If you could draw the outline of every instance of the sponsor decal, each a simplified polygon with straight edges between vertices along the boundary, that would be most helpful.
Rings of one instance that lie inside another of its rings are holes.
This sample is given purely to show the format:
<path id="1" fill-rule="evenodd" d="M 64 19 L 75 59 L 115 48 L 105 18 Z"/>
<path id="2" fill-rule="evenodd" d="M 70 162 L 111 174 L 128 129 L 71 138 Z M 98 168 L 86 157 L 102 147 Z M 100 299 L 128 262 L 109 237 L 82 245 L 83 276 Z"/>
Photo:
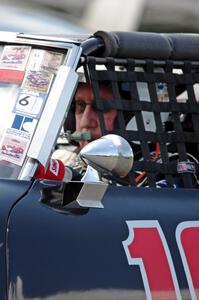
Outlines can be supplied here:
<path id="1" fill-rule="evenodd" d="M 34 49 L 31 52 L 30 58 L 28 62 L 27 68 L 28 70 L 41 71 L 46 71 L 55 74 L 57 73 L 58 69 L 61 64 L 63 60 L 64 55 L 61 53 L 50 51 Z"/>
<path id="2" fill-rule="evenodd" d="M 177 162 L 177 172 L 180 173 L 191 173 L 196 174 L 196 169 L 195 164 L 194 162 L 184 161 L 185 162 L 181 161 L 179 162 Z"/>
<path id="3" fill-rule="evenodd" d="M 31 49 L 31 47 L 29 46 L 18 46 L 8 45 L 10 46 L 5 46 L 1 55 L 0 62 L 0 68 L 2 69 L 6 69 L 19 70 L 24 71 L 28 60 Z"/>
<path id="4" fill-rule="evenodd" d="M 25 154 L 26 154 L 29 143 L 29 141 L 28 140 L 14 137 L 13 136 L 6 133 L 3 138 L 2 141 L 0 148 L 0 158 L 12 163 L 14 163 L 18 165 L 22 165 L 25 158 Z"/>
<path id="5" fill-rule="evenodd" d="M 53 175 L 54 174 L 56 177 L 58 175 L 59 171 L 59 163 L 56 159 L 52 159 L 50 160 L 49 169 Z"/>
<path id="6" fill-rule="evenodd" d="M 32 135 L 33 134 L 22 131 L 12 128 L 7 128 L 6 131 L 6 133 L 16 137 L 22 138 L 28 140 L 30 140 L 32 136 Z"/>
<path id="7" fill-rule="evenodd" d="M 37 122 L 37 120 L 32 118 L 33 117 L 29 117 L 21 115 L 15 115 L 11 128 L 19 130 L 23 132 L 32 134 L 36 126 Z"/>
<path id="8" fill-rule="evenodd" d="M 47 99 L 47 94 L 44 94 L 36 92 L 31 92 L 23 90 L 21 90 L 18 96 L 15 106 L 13 110 L 14 113 L 23 114 L 31 116 L 35 118 L 39 118 L 43 109 L 45 103 L 46 97 Z"/>
<path id="9" fill-rule="evenodd" d="M 51 83 L 53 79 L 53 74 L 49 73 L 50 72 L 38 71 L 33 71 L 29 70 L 31 71 L 27 71 L 23 82 L 22 84 L 22 88 L 30 91 L 34 91 L 42 93 L 48 93 Z"/>
<path id="10" fill-rule="evenodd" d="M 160 82 L 161 83 L 156 83 L 156 90 L 157 94 L 158 102 L 169 102 L 168 90 L 167 85 L 166 83 L 162 83 Z"/>

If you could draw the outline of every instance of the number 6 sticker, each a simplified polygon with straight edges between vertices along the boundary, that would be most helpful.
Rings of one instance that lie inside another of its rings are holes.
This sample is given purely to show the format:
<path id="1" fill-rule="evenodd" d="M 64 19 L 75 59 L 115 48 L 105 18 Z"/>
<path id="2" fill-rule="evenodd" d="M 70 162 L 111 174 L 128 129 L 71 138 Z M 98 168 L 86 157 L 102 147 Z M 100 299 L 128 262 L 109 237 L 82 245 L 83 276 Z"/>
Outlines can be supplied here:
<path id="1" fill-rule="evenodd" d="M 40 115 L 46 100 L 47 96 L 46 94 L 37 93 L 33 94 L 20 93 L 18 98 L 13 112 L 18 113 L 18 114 L 21 113 L 37 118 L 39 118 Z"/>

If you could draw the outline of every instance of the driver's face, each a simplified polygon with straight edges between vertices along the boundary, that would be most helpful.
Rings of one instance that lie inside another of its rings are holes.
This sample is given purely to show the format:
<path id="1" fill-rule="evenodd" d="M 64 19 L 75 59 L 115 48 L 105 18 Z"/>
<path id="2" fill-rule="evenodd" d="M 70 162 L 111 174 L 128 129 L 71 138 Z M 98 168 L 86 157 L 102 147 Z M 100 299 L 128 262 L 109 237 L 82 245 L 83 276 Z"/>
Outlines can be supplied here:
<path id="1" fill-rule="evenodd" d="M 93 92 L 91 88 L 88 84 L 79 84 L 77 91 L 75 95 L 75 106 L 76 130 L 83 132 L 90 131 L 92 139 L 94 140 L 102 136 L 98 114 L 93 106 L 94 101 L 94 97 Z M 106 129 L 110 131 L 114 129 L 114 123 L 117 113 L 115 109 L 111 109 L 103 113 Z M 112 99 L 112 93 L 109 87 L 101 85 L 100 88 L 100 95 L 101 99 L 108 100 Z M 80 147 L 83 148 L 88 142 L 86 141 L 80 141 Z"/>

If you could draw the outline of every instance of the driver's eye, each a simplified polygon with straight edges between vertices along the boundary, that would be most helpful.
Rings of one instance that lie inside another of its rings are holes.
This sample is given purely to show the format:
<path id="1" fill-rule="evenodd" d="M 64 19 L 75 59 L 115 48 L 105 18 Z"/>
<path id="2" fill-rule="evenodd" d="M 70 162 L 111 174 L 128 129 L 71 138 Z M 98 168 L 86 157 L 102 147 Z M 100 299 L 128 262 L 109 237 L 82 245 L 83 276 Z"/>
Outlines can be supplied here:
<path id="1" fill-rule="evenodd" d="M 85 109 L 87 104 L 82 100 L 77 100 L 75 103 L 75 112 L 78 114 L 83 113 Z"/>

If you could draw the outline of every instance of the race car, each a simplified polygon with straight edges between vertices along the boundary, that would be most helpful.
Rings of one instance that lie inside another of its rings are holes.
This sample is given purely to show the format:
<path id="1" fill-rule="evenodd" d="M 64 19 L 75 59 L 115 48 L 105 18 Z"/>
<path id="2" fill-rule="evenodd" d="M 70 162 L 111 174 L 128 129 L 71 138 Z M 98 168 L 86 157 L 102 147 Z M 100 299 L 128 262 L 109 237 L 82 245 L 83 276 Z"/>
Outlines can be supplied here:
<path id="1" fill-rule="evenodd" d="M 136 32 L 114 32 L 98 31 L 92 35 L 67 37 L 0 32 L 0 93 L 1 97 L 0 124 L 0 149 L 4 149 L 14 138 L 19 158 L 0 152 L 0 300 L 53 299 L 133 300 L 148 299 L 157 300 L 198 299 L 199 273 L 197 260 L 199 247 L 199 205 L 198 201 L 199 149 L 199 97 L 197 93 L 199 80 L 199 36 L 190 34 L 164 34 Z M 101 128 L 102 138 L 90 141 L 90 136 L 74 130 L 74 97 L 81 77 L 92 87 Z M 80 158 L 87 166 L 86 173 L 78 178 L 57 160 L 50 160 L 54 150 L 65 146 L 58 141 L 60 136 L 73 145 L 83 139 L 90 142 L 80 152 Z M 39 85 L 32 90 L 27 78 L 30 72 L 40 72 L 45 69 L 51 79 L 45 82 L 45 88 Z M 20 63 L 11 62 L 7 65 L 2 63 L 5 52 L 12 54 L 15 50 L 16 44 L 26 56 L 20 58 Z M 105 126 L 104 115 L 111 108 L 116 112 L 115 127 L 111 131 Z M 98 89 L 102 83 L 108 85 L 113 95 L 108 107 Z M 56 60 L 52 72 L 53 56 Z M 70 176 L 66 177 L 67 169 Z"/>
<path id="2" fill-rule="evenodd" d="M 2 153 L 7 154 L 9 157 L 9 155 L 19 157 L 21 153 L 22 155 L 23 151 L 23 148 L 12 145 L 3 145 L 2 148 Z"/>

